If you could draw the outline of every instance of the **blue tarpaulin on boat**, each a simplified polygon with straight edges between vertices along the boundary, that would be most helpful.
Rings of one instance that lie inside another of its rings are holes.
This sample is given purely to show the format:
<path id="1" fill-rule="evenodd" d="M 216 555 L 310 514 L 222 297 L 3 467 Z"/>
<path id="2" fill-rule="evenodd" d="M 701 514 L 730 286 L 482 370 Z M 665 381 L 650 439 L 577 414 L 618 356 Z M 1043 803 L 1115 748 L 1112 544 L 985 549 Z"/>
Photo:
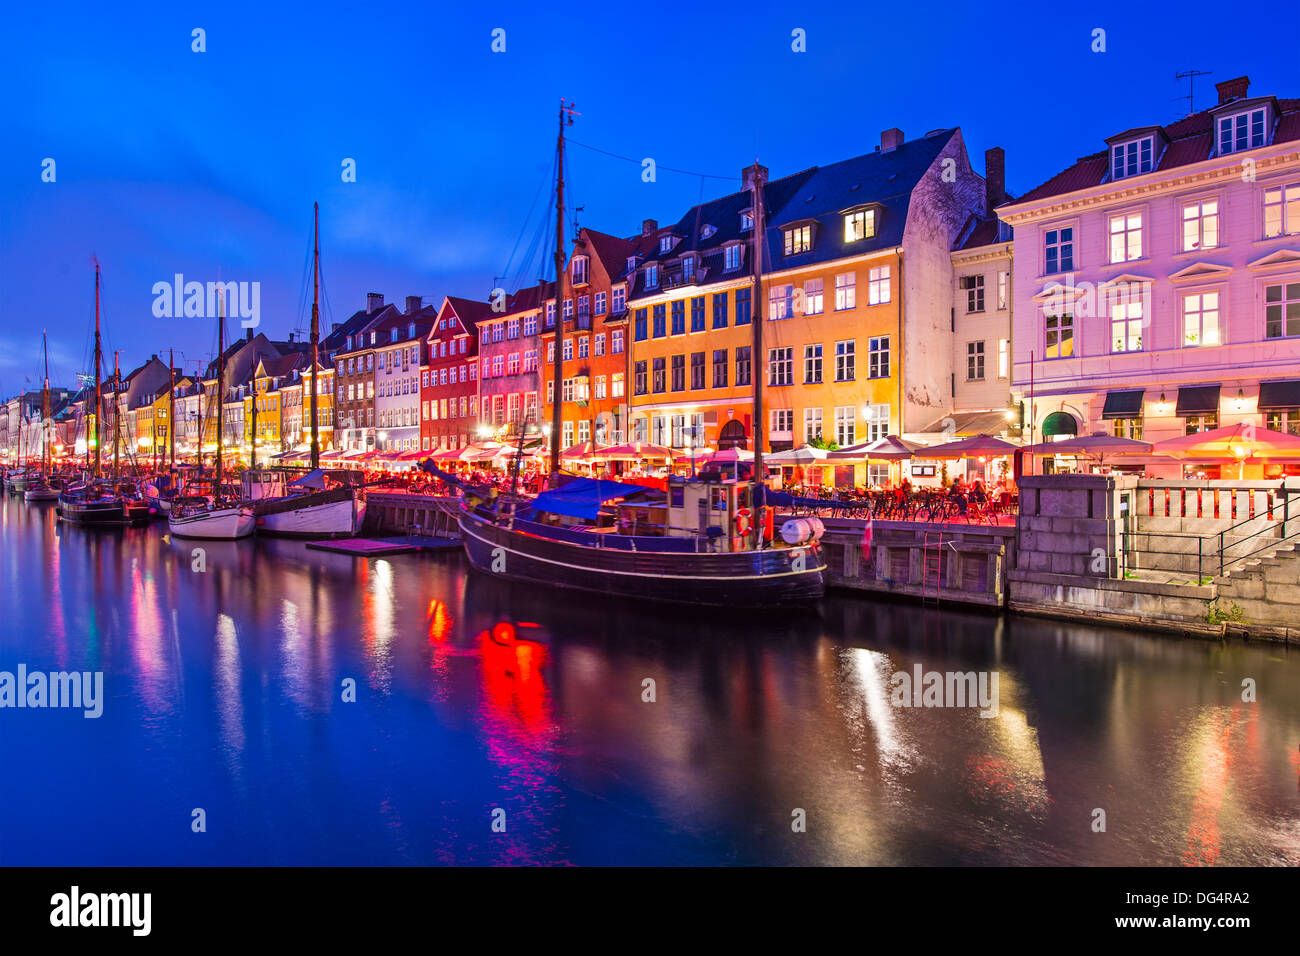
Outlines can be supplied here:
<path id="1" fill-rule="evenodd" d="M 596 517 L 603 502 L 628 496 L 646 490 L 639 486 L 606 480 L 583 478 L 576 478 L 556 489 L 543 492 L 533 501 L 533 508 L 538 511 L 590 520 Z"/>
<path id="2" fill-rule="evenodd" d="M 794 495 L 784 492 L 765 489 L 763 496 L 766 504 L 778 507 L 829 508 L 837 505 L 836 501 L 818 498 L 808 498 Z"/>

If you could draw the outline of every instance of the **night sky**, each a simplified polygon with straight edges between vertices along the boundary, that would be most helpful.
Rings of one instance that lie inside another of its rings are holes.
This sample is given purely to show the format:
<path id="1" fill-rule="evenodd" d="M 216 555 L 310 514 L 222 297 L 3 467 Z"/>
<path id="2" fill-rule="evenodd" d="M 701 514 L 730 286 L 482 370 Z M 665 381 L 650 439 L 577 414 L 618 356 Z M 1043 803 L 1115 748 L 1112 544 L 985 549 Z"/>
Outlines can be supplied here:
<path id="1" fill-rule="evenodd" d="M 777 176 L 873 150 L 883 129 L 898 125 L 910 138 L 935 128 L 961 126 L 977 170 L 987 146 L 1005 147 L 1009 190 L 1026 191 L 1125 128 L 1176 119 L 1187 112 L 1187 84 L 1173 75 L 1190 67 L 1214 72 L 1198 80 L 1197 107 L 1212 105 L 1214 82 L 1247 73 L 1254 93 L 1300 96 L 1294 53 L 1300 15 L 1292 4 L 1226 17 L 1220 3 L 1171 4 L 1164 14 L 1129 6 L 1068 13 L 1038 5 L 839 4 L 675 5 L 406 4 L 318 3 L 289 11 L 274 3 L 235 3 L 145 12 L 110 4 L 24 4 L 7 8 L 0 38 L 0 86 L 5 144 L 0 161 L 0 395 L 39 385 L 40 328 L 50 329 L 53 384 L 68 384 L 87 367 L 93 315 L 93 255 L 103 264 L 106 352 L 119 347 L 130 365 L 173 346 L 188 369 L 210 357 L 214 336 L 211 321 L 154 319 L 152 286 L 178 273 L 200 281 L 223 279 L 261 282 L 261 330 L 278 339 L 308 323 L 311 203 L 321 202 L 326 328 L 363 306 L 368 290 L 400 303 L 406 295 L 484 297 L 501 276 L 507 289 L 536 280 L 538 264 L 521 261 L 546 207 L 559 97 L 577 102 L 573 140 L 637 160 L 629 163 L 573 145 L 568 154 L 570 194 L 582 225 L 626 236 L 646 217 L 673 222 L 692 202 L 738 189 L 739 169 L 757 158 Z M 660 165 L 657 182 L 642 182 L 644 156 Z M 193 28 L 206 30 L 206 53 L 191 52 Z M 341 182 L 343 159 L 356 160 L 357 182 Z M 1092 53 L 1093 29 L 1106 29 L 1106 53 Z M 506 53 L 491 52 L 492 30 L 505 29 Z M 807 53 L 791 51 L 794 29 L 806 30 Z M 41 182 L 45 158 L 55 159 L 55 183 Z M 663 166 L 723 177 L 702 179 Z"/>

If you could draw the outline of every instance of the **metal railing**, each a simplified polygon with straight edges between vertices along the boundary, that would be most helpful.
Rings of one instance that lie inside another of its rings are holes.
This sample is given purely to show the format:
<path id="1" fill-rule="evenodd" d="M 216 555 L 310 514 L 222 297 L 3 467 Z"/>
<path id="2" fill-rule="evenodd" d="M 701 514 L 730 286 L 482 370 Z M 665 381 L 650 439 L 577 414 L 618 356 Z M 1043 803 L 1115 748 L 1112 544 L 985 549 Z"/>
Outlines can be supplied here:
<path id="1" fill-rule="evenodd" d="M 1256 555 L 1279 548 L 1284 543 L 1300 536 L 1300 526 L 1288 534 L 1287 527 L 1290 520 L 1290 495 L 1284 495 L 1281 502 L 1271 501 L 1263 514 L 1257 513 L 1211 536 L 1217 538 L 1218 574 L 1223 575 L 1226 565 L 1248 560 Z M 1230 543 L 1226 542 L 1226 538 L 1239 528 L 1263 518 L 1268 521 L 1276 520 L 1275 510 L 1281 512 L 1280 525 L 1266 525 L 1238 540 Z M 1248 552 L 1230 558 L 1226 556 L 1229 550 L 1261 539 L 1265 541 Z"/>

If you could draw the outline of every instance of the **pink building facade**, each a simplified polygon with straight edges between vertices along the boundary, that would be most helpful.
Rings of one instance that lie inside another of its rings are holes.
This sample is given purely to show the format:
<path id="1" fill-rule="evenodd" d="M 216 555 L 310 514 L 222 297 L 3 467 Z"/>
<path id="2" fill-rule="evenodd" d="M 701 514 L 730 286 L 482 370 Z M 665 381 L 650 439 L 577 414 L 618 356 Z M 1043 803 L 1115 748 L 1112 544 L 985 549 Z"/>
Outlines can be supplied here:
<path id="1" fill-rule="evenodd" d="M 1300 100 L 1250 95 L 1248 78 L 1218 84 L 1219 103 L 1169 125 L 1134 128 L 1107 139 L 1105 151 L 1088 156 L 997 212 L 1014 229 L 1012 399 L 1026 403 L 1025 441 L 1099 431 L 1154 441 L 1242 421 L 1300 434 Z M 1246 477 L 1274 477 L 1295 467 L 1275 465 Z M 1149 469 L 1164 477 L 1178 477 L 1182 466 Z M 1218 478 L 1213 467 L 1187 472 Z"/>

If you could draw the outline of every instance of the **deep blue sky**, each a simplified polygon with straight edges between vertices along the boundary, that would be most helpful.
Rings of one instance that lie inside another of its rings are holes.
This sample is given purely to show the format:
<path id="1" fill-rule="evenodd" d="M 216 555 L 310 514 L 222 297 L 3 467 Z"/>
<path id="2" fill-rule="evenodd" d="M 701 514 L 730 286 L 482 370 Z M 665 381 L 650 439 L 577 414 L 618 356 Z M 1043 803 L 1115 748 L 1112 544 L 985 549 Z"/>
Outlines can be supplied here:
<path id="1" fill-rule="evenodd" d="M 0 96 L 5 145 L 0 158 L 0 395 L 38 381 L 40 327 L 49 327 L 55 383 L 86 367 L 93 307 L 92 253 L 104 264 L 108 348 L 123 348 L 126 364 L 173 345 L 191 365 L 207 358 L 213 345 L 211 322 L 153 319 L 152 283 L 172 278 L 256 280 L 262 283 L 262 329 L 277 338 L 307 322 L 302 302 L 313 199 L 320 201 L 328 321 L 346 318 L 375 290 L 398 302 L 407 294 L 484 296 L 505 268 L 551 166 L 558 98 L 571 98 L 582 114 L 571 134 L 579 142 L 668 166 L 730 177 L 756 157 L 777 175 L 871 151 L 882 129 L 898 125 L 910 138 L 935 128 L 960 125 L 978 170 L 987 146 L 1006 148 L 1009 189 L 1024 192 L 1123 128 L 1175 119 L 1187 110 L 1174 72 L 1192 67 L 1214 71 L 1199 82 L 1197 106 L 1212 103 L 1212 83 L 1248 72 L 1253 91 L 1300 96 L 1294 53 L 1300 14 L 1274 4 L 1265 16 L 1224 16 L 1221 4 L 1183 2 L 1161 13 L 1135 5 L 1070 14 L 1041 5 L 874 4 L 737 6 L 485 4 L 315 4 L 291 10 L 264 1 L 148 11 L 115 4 L 26 4 L 7 8 L 0 40 Z M 571 191 L 586 226 L 629 235 L 645 217 L 674 220 L 702 194 L 700 178 L 661 171 L 656 184 L 641 182 L 640 167 L 573 147 L 569 153 Z M 207 30 L 207 53 L 190 52 L 193 27 Z M 340 182 L 344 157 L 358 161 L 357 183 Z M 1107 30 L 1107 53 L 1091 53 L 1091 30 Z M 494 27 L 507 30 L 505 54 L 489 51 Z M 791 30 L 806 30 L 808 52 L 791 52 Z M 45 156 L 57 161 L 57 183 L 39 179 Z M 705 196 L 730 192 L 733 183 L 705 180 Z"/>

